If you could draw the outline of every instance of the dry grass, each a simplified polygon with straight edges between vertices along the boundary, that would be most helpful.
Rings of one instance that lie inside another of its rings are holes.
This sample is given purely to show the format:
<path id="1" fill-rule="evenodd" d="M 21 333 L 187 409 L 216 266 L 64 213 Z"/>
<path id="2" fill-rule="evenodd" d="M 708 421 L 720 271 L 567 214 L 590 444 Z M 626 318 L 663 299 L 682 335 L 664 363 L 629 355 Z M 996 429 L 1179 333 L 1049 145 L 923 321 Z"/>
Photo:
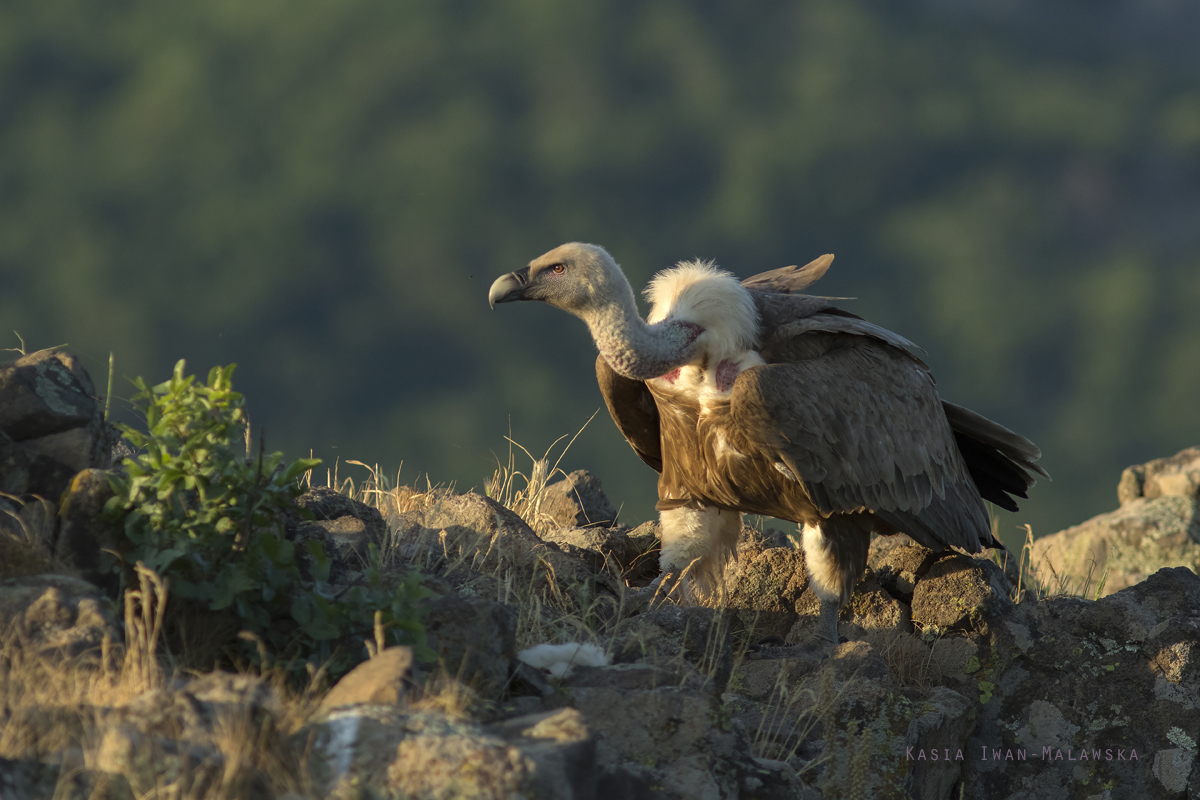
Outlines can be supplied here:
<path id="1" fill-rule="evenodd" d="M 48 545 L 52 541 L 57 510 L 53 504 L 40 496 L 25 500 L 17 496 L 0 492 L 0 579 L 56 572 L 60 574 L 72 574 L 65 565 L 57 563 Z"/>
<path id="2" fill-rule="evenodd" d="M 551 466 L 550 459 L 554 449 L 567 435 L 555 439 L 541 459 L 536 458 L 525 448 L 509 437 L 504 437 L 509 444 L 506 464 L 497 463 L 497 468 L 485 486 L 486 495 L 518 514 L 540 536 L 553 528 L 554 520 L 541 509 L 547 485 L 557 476 L 566 476 L 558 466 L 575 440 L 595 417 L 595 412 L 570 439 Z M 520 449 L 533 464 L 528 474 L 518 471 L 515 464 L 514 446 Z"/>
<path id="3" fill-rule="evenodd" d="M 227 704 L 218 710 L 211 731 L 189 731 L 202 738 L 177 748 L 166 739 L 120 726 L 120 708 L 170 683 L 169 667 L 159 653 L 169 590 L 156 574 L 138 565 L 139 587 L 125 594 L 126 647 L 106 640 L 100 651 L 72 659 L 27 648 L 19 629 L 11 626 L 0 643 L 0 757 L 57 763 L 59 772 L 54 798 L 125 796 L 121 778 L 138 800 L 238 800 L 250 796 L 318 796 L 306 782 L 303 753 L 297 754 L 287 739 L 307 723 L 320 701 L 319 678 L 299 692 L 288 687 L 284 670 L 269 670 L 259 678 L 273 687 L 281 702 L 271 711 Z M 183 733 L 180 722 L 164 721 L 169 733 Z"/>

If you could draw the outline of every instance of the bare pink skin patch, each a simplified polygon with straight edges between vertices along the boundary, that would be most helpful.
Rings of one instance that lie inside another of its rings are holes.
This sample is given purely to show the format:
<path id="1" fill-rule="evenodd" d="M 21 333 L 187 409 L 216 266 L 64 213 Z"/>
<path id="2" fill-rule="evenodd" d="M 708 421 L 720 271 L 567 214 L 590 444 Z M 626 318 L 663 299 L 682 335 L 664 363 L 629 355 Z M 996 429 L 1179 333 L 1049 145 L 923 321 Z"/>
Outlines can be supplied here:
<path id="1" fill-rule="evenodd" d="M 721 362 L 717 367 L 715 377 L 718 390 L 722 392 L 729 391 L 740 372 L 736 363 L 732 360 L 726 359 Z"/>
<path id="2" fill-rule="evenodd" d="M 677 368 L 661 376 L 661 379 L 673 384 L 677 381 L 681 373 L 681 368 Z"/>

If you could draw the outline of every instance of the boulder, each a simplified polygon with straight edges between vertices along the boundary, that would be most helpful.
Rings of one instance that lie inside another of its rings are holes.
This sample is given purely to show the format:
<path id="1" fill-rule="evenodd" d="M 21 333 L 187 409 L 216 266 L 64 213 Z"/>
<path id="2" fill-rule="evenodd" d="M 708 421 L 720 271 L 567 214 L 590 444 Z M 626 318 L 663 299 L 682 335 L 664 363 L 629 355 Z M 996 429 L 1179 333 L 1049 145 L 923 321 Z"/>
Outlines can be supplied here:
<path id="1" fill-rule="evenodd" d="M 1014 607 L 1004 625 L 995 627 L 990 647 L 978 660 L 976 675 L 979 693 L 978 720 L 966 743 L 962 778 L 964 795 L 975 797 L 1035 796 L 1049 800 L 1097 795 L 1118 799 L 1179 797 L 1200 788 L 1195 762 L 1200 718 L 1200 647 L 1200 577 L 1186 568 L 1162 569 L 1141 583 L 1095 601 L 1065 596 Z"/>
<path id="2" fill-rule="evenodd" d="M 59 508 L 54 543 L 54 556 L 58 561 L 79 571 L 85 578 L 112 591 L 115 597 L 117 577 L 113 570 L 116 558 L 109 551 L 118 551 L 123 530 L 121 523 L 105 520 L 102 514 L 105 504 L 113 495 L 105 470 L 86 469 L 73 476 L 64 494 Z"/>
<path id="3" fill-rule="evenodd" d="M 545 487 L 539 505 L 539 516 L 546 519 L 546 527 L 550 529 L 560 528 L 611 527 L 616 524 L 617 513 L 603 492 L 600 479 L 583 470 L 576 470 L 564 476 L 564 478 Z"/>
<path id="4" fill-rule="evenodd" d="M 809 584 L 803 551 L 789 545 L 779 546 L 776 539 L 750 527 L 745 527 L 739 542 L 736 559 L 726 566 L 724 577 L 726 602 L 737 630 L 746 632 L 754 642 L 766 637 L 785 637 L 798 619 L 798 607 Z"/>
<path id="5" fill-rule="evenodd" d="M 49 574 L 0 580 L 0 635 L 13 636 L 24 649 L 47 657 L 75 659 L 86 655 L 98 661 L 104 638 L 116 643 L 122 640 L 108 602 L 91 583 L 75 578 Z"/>
<path id="6" fill-rule="evenodd" d="M 581 559 L 592 569 L 598 572 L 611 567 L 630 580 L 651 579 L 658 573 L 657 552 L 647 552 L 650 548 L 645 538 L 639 539 L 631 538 L 627 529 L 600 527 L 564 528 L 549 531 L 541 535 L 542 540 L 555 545 L 567 554 Z"/>
<path id="7" fill-rule="evenodd" d="M 315 518 L 309 523 L 325 529 L 339 551 L 354 552 L 365 559 L 370 543 L 382 548 L 387 540 L 387 528 L 379 510 L 327 487 L 313 487 L 293 501 L 297 506 L 310 512 Z"/>
<path id="8" fill-rule="evenodd" d="M 87 373 L 74 355 L 60 350 L 42 350 L 0 366 L 0 477 L 0 491 L 18 495 L 38 495 L 56 503 L 72 475 L 84 469 L 108 467 L 112 436 L 103 418 L 103 406 Z"/>
<path id="9" fill-rule="evenodd" d="M 427 712 L 404 712 L 383 706 L 363 705 L 340 707 L 321 715 L 294 738 L 308 747 L 306 766 L 320 796 L 346 796 L 448 797 L 483 800 L 526 796 L 538 800 L 591 800 L 598 795 L 593 740 L 577 711 L 567 709 L 512 719 L 489 728 Z"/>
<path id="10" fill-rule="evenodd" d="M 386 648 L 375 656 L 360 664 L 340 679 L 321 702 L 320 709 L 330 709 L 338 706 L 365 703 L 384 705 L 401 706 L 405 704 L 408 692 L 417 680 L 418 673 L 411 648 L 398 646 Z"/>
<path id="11" fill-rule="evenodd" d="M 1032 571 L 1040 584 L 1051 593 L 1071 593 L 1100 598 L 1134 585 L 1162 568 L 1181 566 L 1200 571 L 1200 447 L 1191 447 L 1169 457 L 1125 468 L 1117 488 L 1119 508 L 1057 533 L 1035 540 L 1031 554 Z"/>
<path id="12" fill-rule="evenodd" d="M 615 663 L 632 663 L 641 662 L 660 665 L 687 663 L 713 685 L 722 687 L 728 680 L 733 661 L 733 644 L 728 613 L 722 610 L 695 606 L 682 606 L 667 604 L 622 621 L 617 626 L 608 650 Z"/>
<path id="13" fill-rule="evenodd" d="M 447 595 L 430 601 L 424 621 L 428 644 L 448 673 L 477 686 L 486 696 L 498 696 L 508 681 L 509 673 L 517 652 L 516 636 L 517 610 L 492 600 Z"/>
<path id="14" fill-rule="evenodd" d="M 431 569 L 457 569 L 463 567 L 492 574 L 508 573 L 514 584 L 546 589 L 552 581 L 561 587 L 592 580 L 593 573 L 581 560 L 565 554 L 555 545 L 542 541 L 518 515 L 492 499 L 473 493 L 441 497 L 420 513 L 420 525 L 409 524 L 397 530 L 396 543 L 401 557 Z"/>
<path id="15" fill-rule="evenodd" d="M 1103 597 L 1134 585 L 1163 567 L 1183 567 L 1200 572 L 1200 501 L 1192 497 L 1161 493 L 1154 498 L 1130 497 L 1115 511 L 1099 515 L 1081 524 L 1034 541 L 1030 560 L 1036 578 L 1050 593 L 1076 593 L 1094 597 Z"/>
<path id="16" fill-rule="evenodd" d="M 915 585 L 911 607 L 912 623 L 923 627 L 934 626 L 936 630 L 987 634 L 990 626 L 994 624 L 1014 606 L 1010 596 L 1013 589 L 1001 567 L 985 556 L 974 557 L 954 552 L 946 552 L 939 556 Z"/>
<path id="17" fill-rule="evenodd" d="M 1191 447 L 1181 451 L 1172 457 L 1153 460 L 1144 464 L 1125 468 L 1118 485 L 1117 492 L 1120 505 L 1124 506 L 1139 498 L 1150 500 L 1161 497 L 1170 496 L 1200 499 L 1200 447 Z"/>
<path id="18" fill-rule="evenodd" d="M 577 709 L 596 738 L 596 759 L 609 791 L 620 789 L 626 797 L 708 798 L 736 797 L 746 777 L 757 771 L 745 733 L 720 724 L 722 713 L 718 690 L 709 679 L 686 667 L 671 669 L 651 663 L 578 668 L 563 685 L 558 701 Z M 655 787 L 659 794 L 653 796 L 645 787 Z"/>

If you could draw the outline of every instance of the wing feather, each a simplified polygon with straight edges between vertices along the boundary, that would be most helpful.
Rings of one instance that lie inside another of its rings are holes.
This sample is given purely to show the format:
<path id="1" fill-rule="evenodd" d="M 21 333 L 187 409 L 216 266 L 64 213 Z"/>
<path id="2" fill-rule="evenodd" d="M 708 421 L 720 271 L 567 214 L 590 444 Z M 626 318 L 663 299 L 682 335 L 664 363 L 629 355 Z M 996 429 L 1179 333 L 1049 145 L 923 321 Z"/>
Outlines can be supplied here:
<path id="1" fill-rule="evenodd" d="M 595 365 L 598 384 L 610 415 L 627 441 L 642 461 L 660 474 L 663 469 L 658 408 L 645 382 L 627 378 L 616 373 L 602 356 L 598 356 Z"/>
<path id="2" fill-rule="evenodd" d="M 992 543 L 985 510 L 966 467 L 927 368 L 911 354 L 864 333 L 848 334 L 844 332 L 821 336 L 827 349 L 814 357 L 752 368 L 742 373 L 734 384 L 730 408 L 731 419 L 740 432 L 768 457 L 785 464 L 796 475 L 821 515 L 870 511 L 890 525 L 937 549 L 950 544 L 973 552 Z"/>

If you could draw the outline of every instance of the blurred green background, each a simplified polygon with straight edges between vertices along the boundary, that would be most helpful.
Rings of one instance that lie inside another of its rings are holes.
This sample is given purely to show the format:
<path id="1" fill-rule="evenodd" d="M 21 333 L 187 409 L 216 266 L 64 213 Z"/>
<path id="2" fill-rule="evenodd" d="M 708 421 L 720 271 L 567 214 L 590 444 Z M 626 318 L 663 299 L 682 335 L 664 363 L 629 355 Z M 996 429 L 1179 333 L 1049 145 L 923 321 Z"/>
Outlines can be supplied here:
<path id="1" fill-rule="evenodd" d="M 116 357 L 115 395 L 130 397 L 129 375 L 164 381 L 178 357 L 201 376 L 214 364 L 239 363 L 235 379 L 271 449 L 380 464 L 388 475 L 478 486 L 506 454 L 506 433 L 538 455 L 603 406 L 591 372 L 595 349 L 579 321 L 536 303 L 487 310 L 490 281 L 566 240 L 605 244 L 638 287 L 675 260 L 708 256 L 741 276 L 835 252 L 836 263 L 817 291 L 859 298 L 845 306 L 924 345 L 943 394 L 1035 439 L 1054 478 L 1000 528 L 1011 544 L 1023 522 L 1042 535 L 1113 507 L 1121 468 L 1200 443 L 1200 14 L 1192 3 L 876 2 L 494 2 L 142 0 L 28 0 L 0 4 L 0 346 L 71 344 L 103 387 L 110 350 Z M 630 523 L 653 515 L 654 481 L 601 411 L 560 465 L 594 471 Z"/>

